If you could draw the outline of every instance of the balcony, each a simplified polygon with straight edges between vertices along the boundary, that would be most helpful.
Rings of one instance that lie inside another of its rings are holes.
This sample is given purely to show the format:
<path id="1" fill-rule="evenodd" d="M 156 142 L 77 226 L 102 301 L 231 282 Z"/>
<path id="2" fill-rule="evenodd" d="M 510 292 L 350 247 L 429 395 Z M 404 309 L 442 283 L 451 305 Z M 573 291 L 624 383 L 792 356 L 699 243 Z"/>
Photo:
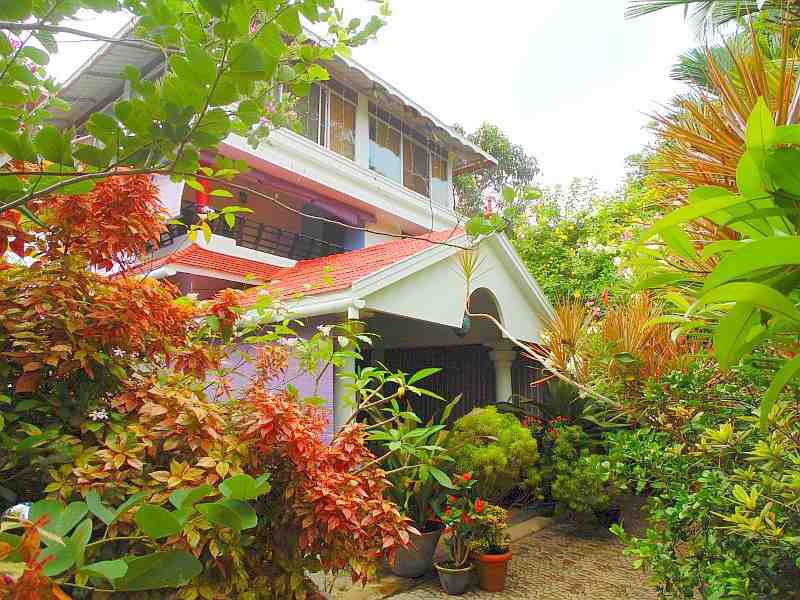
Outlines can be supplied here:
<path id="1" fill-rule="evenodd" d="M 230 228 L 222 217 L 210 222 L 211 229 L 214 234 L 235 240 L 238 246 L 295 260 L 302 260 L 323 257 L 348 251 L 344 247 L 300 233 L 289 231 L 247 218 L 237 213 L 234 226 Z M 161 234 L 160 247 L 168 246 L 186 234 L 186 228 L 179 225 L 168 225 L 167 231 Z M 197 222 L 197 212 L 193 203 L 184 203 L 179 220 L 187 225 Z"/>

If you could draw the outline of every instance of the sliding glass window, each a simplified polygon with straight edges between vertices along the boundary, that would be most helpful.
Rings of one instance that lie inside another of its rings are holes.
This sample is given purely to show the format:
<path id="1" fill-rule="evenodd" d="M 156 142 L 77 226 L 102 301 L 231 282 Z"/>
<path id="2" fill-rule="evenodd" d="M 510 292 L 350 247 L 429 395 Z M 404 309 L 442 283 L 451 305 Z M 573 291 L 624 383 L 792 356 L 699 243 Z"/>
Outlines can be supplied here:
<path id="1" fill-rule="evenodd" d="M 369 122 L 369 135 L 370 139 L 369 154 L 369 168 L 401 184 L 402 177 L 401 132 L 387 123 L 371 115 Z"/>

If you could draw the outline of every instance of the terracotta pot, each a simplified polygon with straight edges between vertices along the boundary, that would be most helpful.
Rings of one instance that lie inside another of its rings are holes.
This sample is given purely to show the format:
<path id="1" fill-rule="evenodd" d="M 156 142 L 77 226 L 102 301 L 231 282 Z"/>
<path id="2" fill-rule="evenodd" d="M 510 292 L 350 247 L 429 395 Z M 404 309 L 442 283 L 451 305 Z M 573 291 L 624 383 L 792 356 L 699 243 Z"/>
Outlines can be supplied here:
<path id="1" fill-rule="evenodd" d="M 440 584 L 443 590 L 450 595 L 462 595 L 469 587 L 472 581 L 473 564 L 469 564 L 460 568 L 452 568 L 448 567 L 443 563 L 437 563 L 435 566 L 438 573 Z"/>
<path id="2" fill-rule="evenodd" d="M 512 557 L 511 551 L 501 554 L 482 554 L 476 556 L 476 567 L 478 578 L 480 588 L 486 591 L 493 592 L 504 591 L 508 568 L 508 564 Z"/>
<path id="3" fill-rule="evenodd" d="M 399 549 L 393 561 L 388 563 L 389 569 L 396 575 L 401 577 L 414 578 L 422 576 L 429 571 L 432 565 L 435 550 L 442 532 L 441 527 L 433 531 L 411 536 L 409 549 Z"/>

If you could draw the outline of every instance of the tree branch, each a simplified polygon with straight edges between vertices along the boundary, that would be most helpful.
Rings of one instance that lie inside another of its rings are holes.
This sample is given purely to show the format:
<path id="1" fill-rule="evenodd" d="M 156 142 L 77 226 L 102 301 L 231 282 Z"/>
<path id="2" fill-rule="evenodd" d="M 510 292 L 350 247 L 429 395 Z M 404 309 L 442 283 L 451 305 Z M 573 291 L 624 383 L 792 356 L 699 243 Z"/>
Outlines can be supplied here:
<path id="1" fill-rule="evenodd" d="M 4 29 L 12 31 L 47 31 L 53 33 L 64 33 L 99 41 L 142 49 L 143 48 L 165 53 L 178 53 L 178 49 L 173 49 L 165 48 L 151 41 L 138 38 L 115 38 L 83 30 L 57 25 L 49 25 L 38 22 L 34 23 L 27 23 L 0 21 L 0 29 Z"/>

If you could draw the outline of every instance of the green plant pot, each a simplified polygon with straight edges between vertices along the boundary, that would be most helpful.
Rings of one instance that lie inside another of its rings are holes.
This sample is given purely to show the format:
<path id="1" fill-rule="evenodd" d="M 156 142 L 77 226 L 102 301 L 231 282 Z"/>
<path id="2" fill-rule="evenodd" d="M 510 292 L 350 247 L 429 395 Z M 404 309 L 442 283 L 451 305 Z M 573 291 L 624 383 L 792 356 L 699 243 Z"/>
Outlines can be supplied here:
<path id="1" fill-rule="evenodd" d="M 398 549 L 393 561 L 388 562 L 389 569 L 397 576 L 409 578 L 417 578 L 428 572 L 432 566 L 434 553 L 443 529 L 439 528 L 433 531 L 411 536 L 409 549 Z"/>
<path id="2" fill-rule="evenodd" d="M 435 566 L 438 573 L 440 584 L 443 590 L 450 595 L 463 595 L 470 586 L 472 582 L 473 565 L 469 564 L 464 567 L 458 568 L 451 568 L 446 566 L 442 563 L 437 563 Z"/>

